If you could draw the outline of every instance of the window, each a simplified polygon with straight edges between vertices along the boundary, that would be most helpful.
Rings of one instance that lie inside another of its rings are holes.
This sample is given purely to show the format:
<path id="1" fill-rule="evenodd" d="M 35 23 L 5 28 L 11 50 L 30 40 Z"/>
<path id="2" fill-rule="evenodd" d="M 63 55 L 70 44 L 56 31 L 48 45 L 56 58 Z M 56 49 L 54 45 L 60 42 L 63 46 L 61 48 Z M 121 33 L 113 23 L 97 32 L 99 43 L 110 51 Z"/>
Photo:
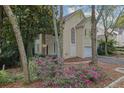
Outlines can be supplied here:
<path id="1" fill-rule="evenodd" d="M 75 31 L 73 27 L 71 30 L 71 43 L 74 44 L 75 44 Z"/>

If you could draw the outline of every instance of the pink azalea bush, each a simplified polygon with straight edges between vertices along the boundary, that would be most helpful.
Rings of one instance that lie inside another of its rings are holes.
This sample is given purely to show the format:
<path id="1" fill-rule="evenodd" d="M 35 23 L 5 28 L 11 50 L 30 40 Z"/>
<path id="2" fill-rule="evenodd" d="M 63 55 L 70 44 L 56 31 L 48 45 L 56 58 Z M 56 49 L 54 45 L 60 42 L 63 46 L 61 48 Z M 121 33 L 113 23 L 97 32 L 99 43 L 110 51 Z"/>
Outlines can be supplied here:
<path id="1" fill-rule="evenodd" d="M 104 73 L 97 67 L 93 67 L 78 69 L 72 66 L 68 67 L 63 67 L 63 62 L 62 64 L 63 60 L 62 58 L 56 58 L 48 57 L 45 59 L 40 59 L 36 61 L 38 65 L 38 72 L 37 72 L 40 79 L 44 80 L 43 87 L 60 87 L 67 88 L 71 87 L 75 88 L 82 87 L 87 87 L 91 84 L 93 83 L 97 83 L 99 81 L 103 79 L 103 75 Z"/>
<path id="2" fill-rule="evenodd" d="M 79 77 L 80 80 L 84 81 L 84 83 L 87 87 L 88 86 L 93 83 L 96 83 L 101 80 L 104 79 L 104 75 L 105 75 L 101 70 L 100 68 L 94 67 L 88 67 L 90 68 L 85 68 L 80 72 Z"/>
<path id="3" fill-rule="evenodd" d="M 36 61 L 37 65 L 38 63 L 38 68 L 37 73 L 41 80 L 42 78 L 43 80 L 47 77 L 52 78 L 52 77 L 56 77 L 62 75 L 62 58 L 56 58 L 49 57 L 45 58 L 42 58 Z"/>

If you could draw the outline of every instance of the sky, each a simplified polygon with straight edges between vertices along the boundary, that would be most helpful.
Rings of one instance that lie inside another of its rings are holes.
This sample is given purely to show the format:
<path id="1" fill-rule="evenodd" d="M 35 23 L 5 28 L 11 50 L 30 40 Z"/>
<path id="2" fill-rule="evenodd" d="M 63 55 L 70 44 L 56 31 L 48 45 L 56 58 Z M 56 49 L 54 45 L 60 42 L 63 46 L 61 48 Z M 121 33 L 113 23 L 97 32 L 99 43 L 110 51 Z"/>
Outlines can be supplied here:
<path id="1" fill-rule="evenodd" d="M 69 14 L 79 9 L 81 9 L 84 13 L 86 16 L 90 16 L 91 14 L 91 12 L 89 6 L 84 5 L 84 6 L 79 5 L 81 6 L 78 5 L 74 6 L 75 5 L 70 6 L 67 5 L 63 6 L 64 10 L 64 16 Z"/>
<path id="2" fill-rule="evenodd" d="M 69 14 L 79 9 L 81 9 L 83 12 L 85 16 L 91 16 L 91 10 L 90 6 L 86 5 L 66 5 L 62 6 L 64 7 L 64 16 Z M 120 11 L 120 8 L 122 7 L 123 9 L 123 6 L 121 6 L 119 7 L 118 7 L 116 12 L 115 15 L 118 15 Z M 98 13 L 97 12 L 96 10 L 96 17 Z M 119 9 L 119 10 L 118 11 L 118 9 Z"/>

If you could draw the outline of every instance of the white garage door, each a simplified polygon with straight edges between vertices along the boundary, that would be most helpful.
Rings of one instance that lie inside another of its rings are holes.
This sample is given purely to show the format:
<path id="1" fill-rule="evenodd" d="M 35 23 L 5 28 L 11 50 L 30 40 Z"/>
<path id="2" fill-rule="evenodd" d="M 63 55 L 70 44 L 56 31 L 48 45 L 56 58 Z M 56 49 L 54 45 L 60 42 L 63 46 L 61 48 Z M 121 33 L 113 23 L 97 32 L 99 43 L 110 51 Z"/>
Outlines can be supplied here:
<path id="1" fill-rule="evenodd" d="M 84 50 L 84 57 L 91 57 L 92 55 L 92 51 L 91 47 L 85 47 Z"/>

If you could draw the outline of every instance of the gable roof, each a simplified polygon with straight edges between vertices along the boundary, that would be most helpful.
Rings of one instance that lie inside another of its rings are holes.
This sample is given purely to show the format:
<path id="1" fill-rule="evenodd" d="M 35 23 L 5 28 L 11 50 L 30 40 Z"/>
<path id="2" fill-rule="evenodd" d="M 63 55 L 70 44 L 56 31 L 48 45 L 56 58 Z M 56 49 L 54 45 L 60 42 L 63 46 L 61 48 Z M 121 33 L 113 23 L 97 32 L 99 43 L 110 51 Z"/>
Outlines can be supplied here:
<path id="1" fill-rule="evenodd" d="M 83 11 L 80 9 L 78 10 L 77 10 L 63 17 L 63 21 L 65 21 L 72 16 L 80 12 L 81 13 L 82 13 L 85 18 Z"/>
<path id="2" fill-rule="evenodd" d="M 84 23 L 86 23 L 91 20 L 91 16 L 89 17 L 84 17 L 76 26 L 76 28 L 79 28 L 84 26 Z"/>

